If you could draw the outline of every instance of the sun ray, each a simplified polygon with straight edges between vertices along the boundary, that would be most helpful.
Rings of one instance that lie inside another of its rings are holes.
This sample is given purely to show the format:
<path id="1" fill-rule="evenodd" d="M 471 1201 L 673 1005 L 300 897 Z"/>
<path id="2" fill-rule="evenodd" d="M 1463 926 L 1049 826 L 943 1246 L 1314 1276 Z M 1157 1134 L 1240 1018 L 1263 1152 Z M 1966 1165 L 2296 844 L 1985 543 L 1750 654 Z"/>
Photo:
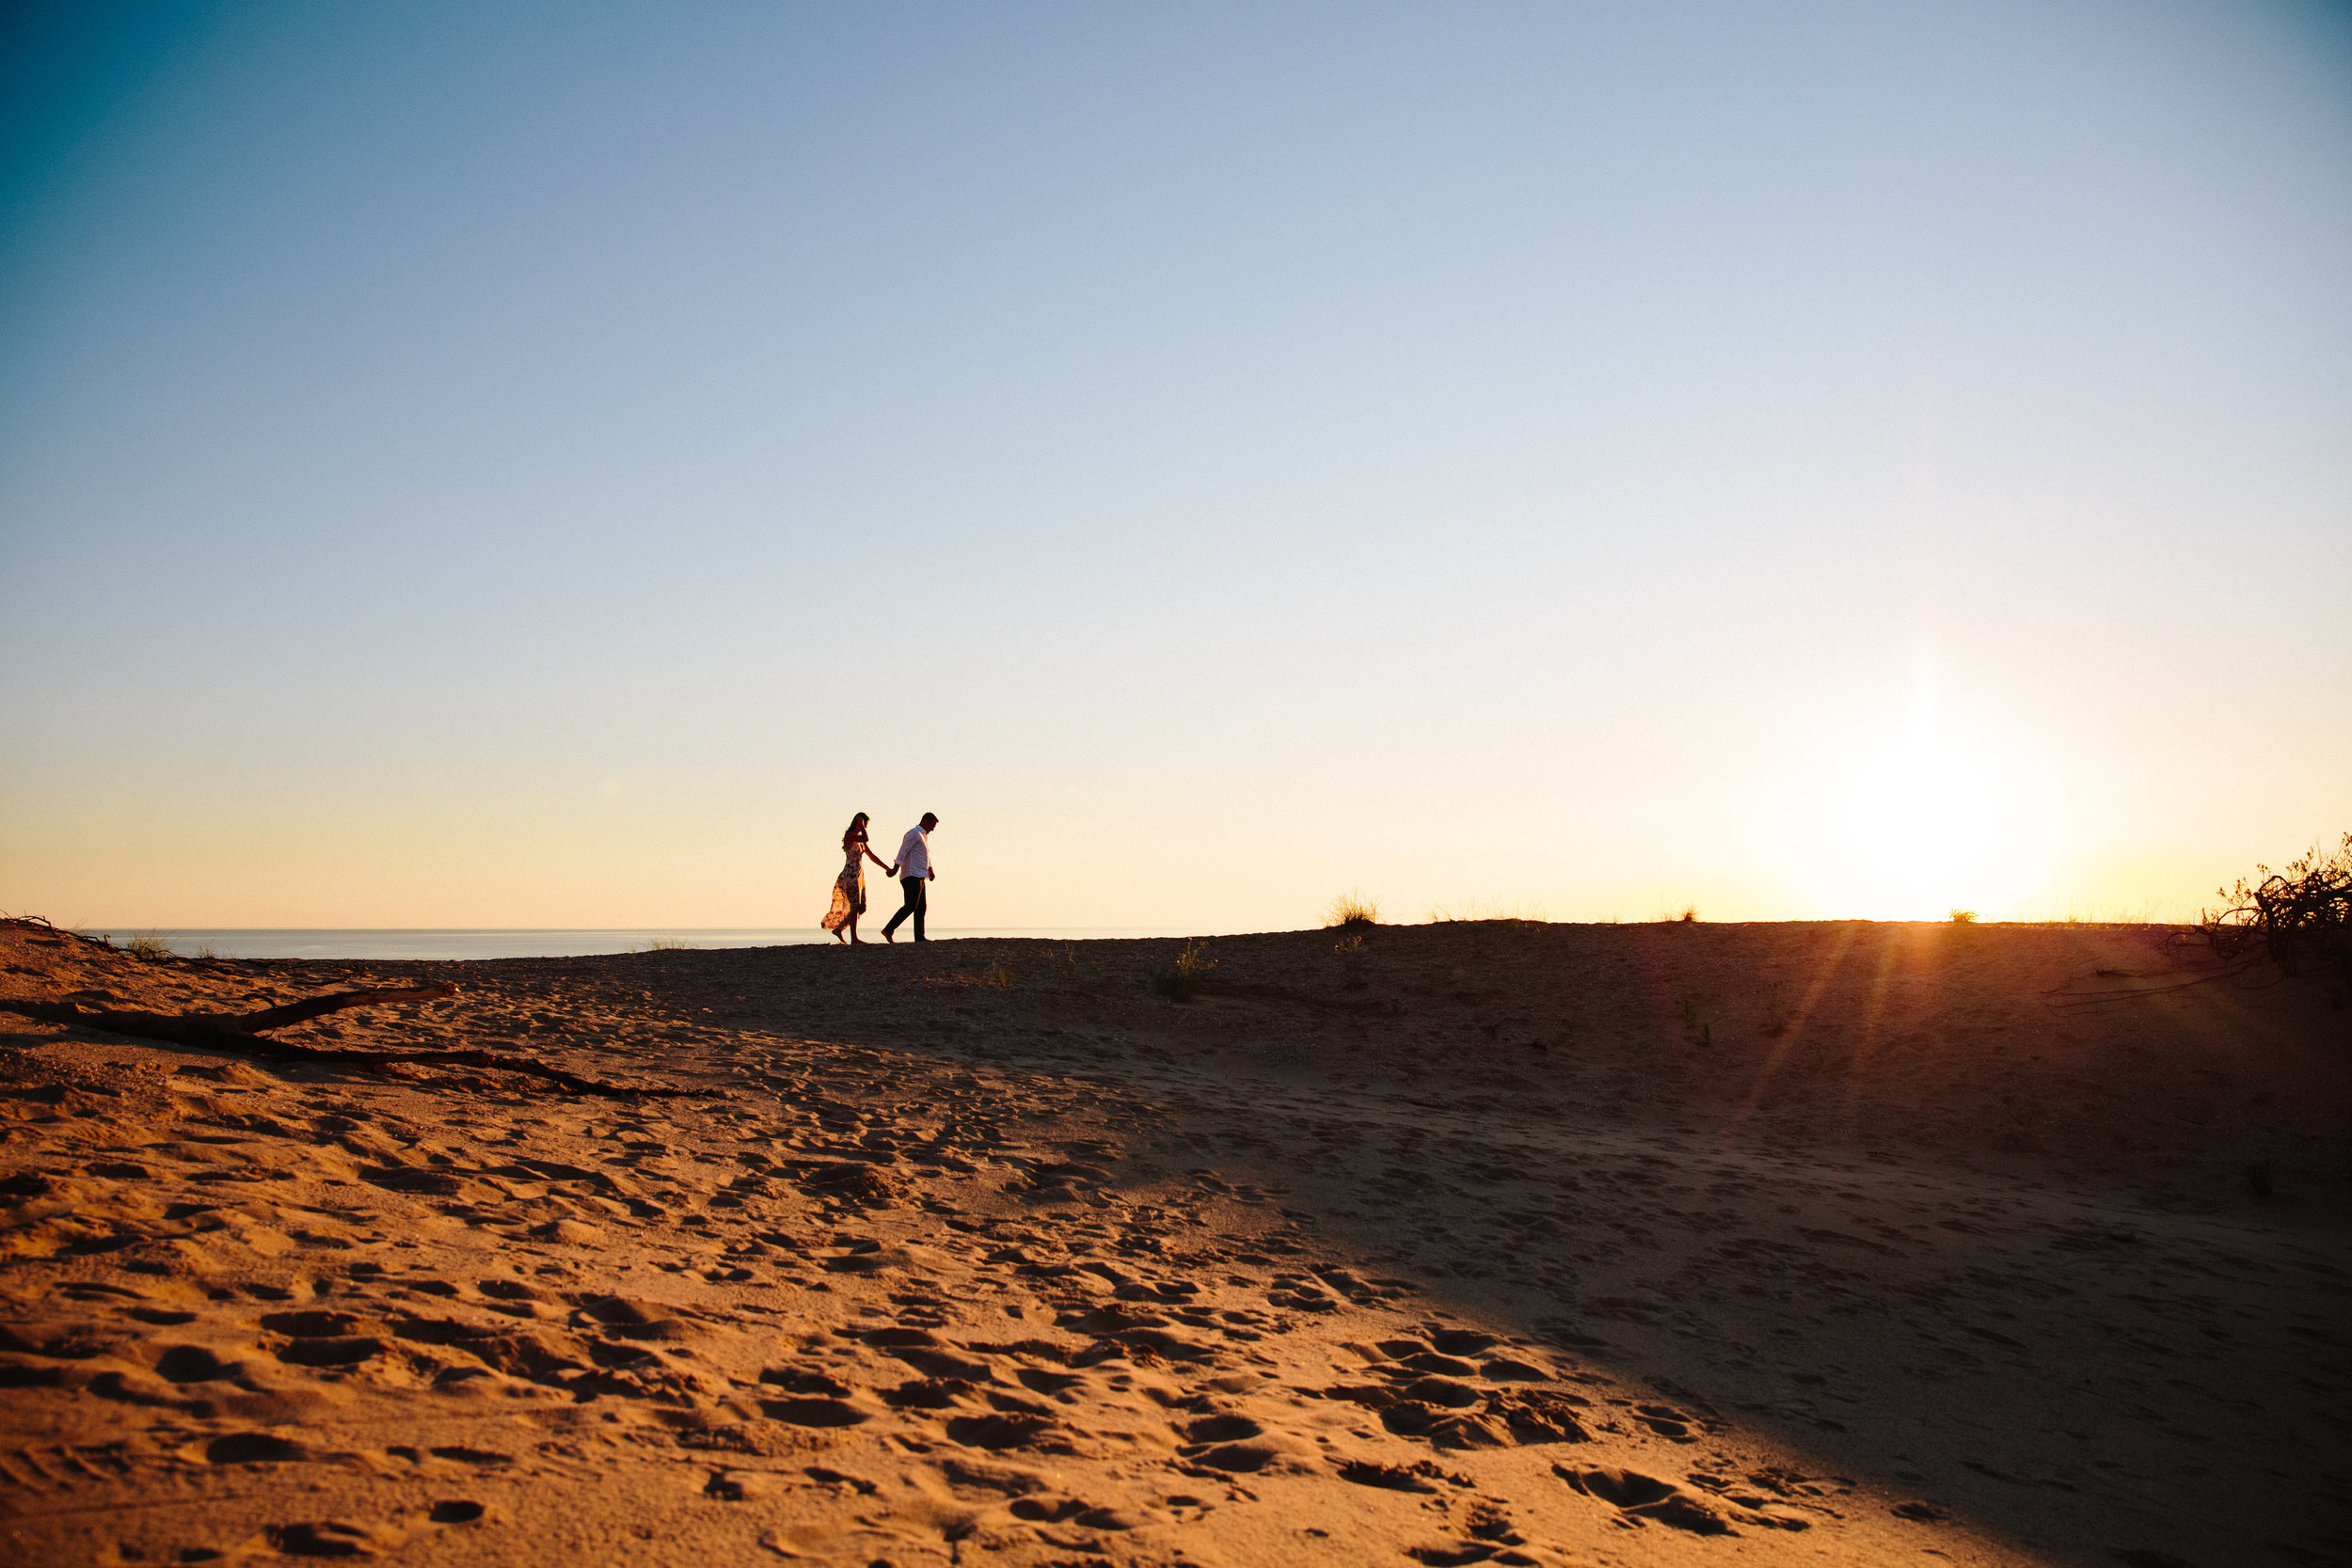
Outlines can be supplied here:
<path id="1" fill-rule="evenodd" d="M 1766 1085 L 1802 1037 L 1806 1023 L 1837 972 L 1859 931 L 1857 923 L 1840 922 L 1834 927 L 1833 939 L 1781 1035 L 1756 1072 L 1743 1103 L 1727 1120 L 1717 1141 L 1724 1146 L 1735 1142 L 1745 1124 L 1758 1108 Z"/>
<path id="2" fill-rule="evenodd" d="M 1894 971 L 1907 942 L 1915 942 L 1921 934 L 1911 927 L 1885 927 L 1878 962 L 1870 981 L 1852 1050 L 1846 1068 L 1846 1093 L 1839 1118 L 1840 1136 L 1851 1134 L 1857 1116 L 1864 1083 L 1877 1052 L 1880 1026 L 1885 1011 L 1886 997 Z"/>

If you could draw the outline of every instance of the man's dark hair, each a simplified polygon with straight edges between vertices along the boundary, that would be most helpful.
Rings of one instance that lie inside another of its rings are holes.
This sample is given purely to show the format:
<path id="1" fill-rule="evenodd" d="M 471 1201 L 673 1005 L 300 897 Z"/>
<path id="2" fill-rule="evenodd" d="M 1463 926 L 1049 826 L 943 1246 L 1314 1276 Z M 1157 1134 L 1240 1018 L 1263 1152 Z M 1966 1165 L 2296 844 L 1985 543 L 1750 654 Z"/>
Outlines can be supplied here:
<path id="1" fill-rule="evenodd" d="M 921 818 L 921 825 L 927 830 L 936 825 L 939 819 L 934 814 L 926 812 Z"/>

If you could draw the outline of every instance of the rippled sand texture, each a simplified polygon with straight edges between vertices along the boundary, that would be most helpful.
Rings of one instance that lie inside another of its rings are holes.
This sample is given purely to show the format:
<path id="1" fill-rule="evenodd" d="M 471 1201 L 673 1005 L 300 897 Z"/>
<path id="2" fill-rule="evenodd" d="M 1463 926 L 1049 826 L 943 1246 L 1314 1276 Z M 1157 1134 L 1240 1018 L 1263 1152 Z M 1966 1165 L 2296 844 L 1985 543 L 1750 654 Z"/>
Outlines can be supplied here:
<path id="1" fill-rule="evenodd" d="M 1178 943 L 971 942 L 446 964 L 149 963 L 16 927 L 0 934 L 0 993 L 149 1009 L 244 1011 L 333 988 L 453 981 L 453 999 L 323 1019 L 285 1037 L 361 1046 L 489 1045 L 678 1095 L 632 1102 L 555 1096 L 502 1072 L 290 1070 L 0 1017 L 0 1539 L 11 1562 L 182 1562 L 372 1554 L 409 1563 L 1565 1563 L 1775 1560 L 2286 1565 L 2352 1560 L 2349 1024 L 2324 978 L 2208 981 L 2141 930 L 1832 925 L 1571 927 L 1482 924 L 1220 939 L 1210 989 L 1186 1005 L 1152 991 Z"/>

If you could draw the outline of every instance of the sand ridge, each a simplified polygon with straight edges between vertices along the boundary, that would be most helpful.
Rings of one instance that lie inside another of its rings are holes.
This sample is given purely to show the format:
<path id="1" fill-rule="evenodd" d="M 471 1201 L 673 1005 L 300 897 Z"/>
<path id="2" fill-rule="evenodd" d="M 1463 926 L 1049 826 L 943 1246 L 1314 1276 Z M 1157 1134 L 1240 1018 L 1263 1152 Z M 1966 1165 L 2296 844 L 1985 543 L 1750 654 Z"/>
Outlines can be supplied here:
<path id="1" fill-rule="evenodd" d="M 2158 932 L 1841 925 L 1740 927 L 1456 926 L 1221 939 L 1207 992 L 1185 1006 L 1152 993 L 1176 943 L 959 942 L 859 952 L 802 948 L 470 964 L 146 963 L 20 927 L 5 932 L 5 992 L 164 1010 L 246 1010 L 342 986 L 453 982 L 450 1000 L 319 1019 L 285 1037 L 395 1049 L 485 1044 L 684 1094 L 629 1104 L 572 1098 L 498 1071 L 281 1069 L 18 1021 L 6 1037 L 0 1380 L 8 1384 L 0 1528 L 22 1560 L 157 1561 L 341 1554 L 430 1561 L 771 1560 L 852 1562 L 1581 1562 L 1809 1555 L 1969 1561 L 2327 1561 L 2352 1544 L 2344 1439 L 2347 1021 L 2320 981 L 2213 983 Z"/>

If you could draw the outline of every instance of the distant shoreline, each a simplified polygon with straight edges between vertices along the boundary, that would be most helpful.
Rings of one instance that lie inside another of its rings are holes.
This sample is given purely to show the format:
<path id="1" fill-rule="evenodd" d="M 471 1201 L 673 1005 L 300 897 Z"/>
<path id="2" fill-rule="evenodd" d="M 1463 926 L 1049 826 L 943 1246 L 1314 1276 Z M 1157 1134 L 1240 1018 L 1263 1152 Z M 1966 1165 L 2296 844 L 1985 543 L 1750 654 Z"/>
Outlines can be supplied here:
<path id="1" fill-rule="evenodd" d="M 668 948 L 711 950 L 832 944 L 834 939 L 813 925 L 803 927 L 189 927 L 111 926 L 93 923 L 80 927 L 125 945 L 135 934 L 153 937 L 180 957 L 342 961 L 434 961 L 613 956 Z M 1237 936 L 1261 933 L 1200 930 L 1190 927 L 939 927 L 934 941 L 1007 940 L 1081 942 Z M 2173 922 L 2064 920 L 1981 922 L 1984 926 L 2069 927 L 2086 929 L 2182 928 Z M 1939 921 L 1885 921 L 1847 917 L 1828 920 L 1697 922 L 1712 926 L 1887 925 L 1943 926 Z M 1677 921 L 1505 922 L 1558 927 L 1679 925 Z M 1425 923 L 1371 927 L 1371 930 L 1409 928 Z"/>
<path id="2" fill-rule="evenodd" d="M 805 927 L 776 928 L 291 927 L 214 928 L 87 925 L 84 929 L 110 935 L 119 945 L 144 930 L 180 955 L 240 958 L 363 960 L 470 959 L 607 956 L 646 950 L 660 943 L 711 950 L 834 942 L 813 921 Z M 1199 933 L 1171 927 L 1034 927 L 970 928 L 942 927 L 934 938 L 1020 938 L 1067 941 L 1194 935 Z"/>

